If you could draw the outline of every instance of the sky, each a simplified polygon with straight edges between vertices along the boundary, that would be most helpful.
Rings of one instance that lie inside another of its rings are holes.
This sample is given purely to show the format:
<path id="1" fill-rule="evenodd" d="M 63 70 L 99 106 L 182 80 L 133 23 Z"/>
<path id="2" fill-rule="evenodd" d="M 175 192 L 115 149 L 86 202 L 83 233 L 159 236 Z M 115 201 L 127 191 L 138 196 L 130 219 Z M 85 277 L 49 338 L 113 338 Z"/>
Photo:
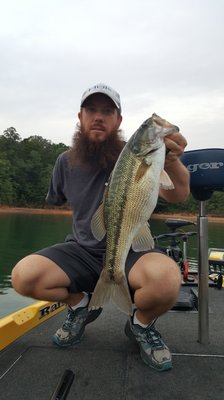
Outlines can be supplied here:
<path id="1" fill-rule="evenodd" d="M 23 139 L 33 135 L 39 135 L 53 142 L 71 145 L 82 94 L 87 88 L 101 82 L 109 85 L 119 92 L 121 97 L 123 121 L 121 127 L 127 140 L 144 120 L 154 112 L 178 126 L 188 142 L 187 150 L 210 148 L 223 148 L 224 104 L 224 0 L 51 0 L 0 0 L 0 136 L 8 127 L 14 127 Z"/>

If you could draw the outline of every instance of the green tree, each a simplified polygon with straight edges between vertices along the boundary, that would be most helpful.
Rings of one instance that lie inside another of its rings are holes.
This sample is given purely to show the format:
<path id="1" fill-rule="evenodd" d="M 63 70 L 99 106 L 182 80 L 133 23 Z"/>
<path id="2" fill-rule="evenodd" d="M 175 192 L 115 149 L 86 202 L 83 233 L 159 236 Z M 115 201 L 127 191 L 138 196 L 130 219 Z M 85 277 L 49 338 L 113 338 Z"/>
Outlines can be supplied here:
<path id="1" fill-rule="evenodd" d="M 0 138 L 0 166 L 1 170 L 0 175 L 0 200 L 1 204 L 32 207 L 35 206 L 44 206 L 50 177 L 57 156 L 62 152 L 69 148 L 62 143 L 56 144 L 37 135 L 34 135 L 22 140 L 15 128 L 11 127 L 4 131 Z"/>
<path id="2" fill-rule="evenodd" d="M 10 174 L 11 166 L 10 162 L 6 159 L 4 158 L 4 154 L 2 154 L 0 158 L 0 204 L 6 204 L 10 205 L 13 204 L 13 193 L 14 195 L 13 187 Z"/>
<path id="3" fill-rule="evenodd" d="M 20 136 L 14 127 L 10 127 L 4 131 L 0 138 L 0 203 L 7 205 L 34 207 L 41 207 L 45 206 L 45 199 L 51 174 L 55 161 L 59 154 L 67 150 L 69 147 L 62 143 L 56 144 L 37 135 L 33 135 L 27 138 L 22 140 Z M 159 199 L 155 212 L 160 213 L 198 213 L 198 203 L 191 194 L 184 203 L 171 204 Z M 207 213 L 218 215 L 224 215 L 224 192 L 215 192 L 207 203 L 206 208 Z"/>

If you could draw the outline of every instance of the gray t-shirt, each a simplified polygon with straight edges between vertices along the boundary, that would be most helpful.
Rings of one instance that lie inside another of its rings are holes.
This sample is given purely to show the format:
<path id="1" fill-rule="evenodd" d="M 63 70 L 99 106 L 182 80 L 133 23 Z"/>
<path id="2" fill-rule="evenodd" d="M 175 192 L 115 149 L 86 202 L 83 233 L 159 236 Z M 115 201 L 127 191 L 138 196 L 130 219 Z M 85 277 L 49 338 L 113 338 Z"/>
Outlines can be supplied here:
<path id="1" fill-rule="evenodd" d="M 49 204 L 56 205 L 61 205 L 67 202 L 73 212 L 73 234 L 76 242 L 85 247 L 100 252 L 105 250 L 105 239 L 100 242 L 95 239 L 91 231 L 90 225 L 92 216 L 102 201 L 103 195 L 105 188 L 105 183 L 108 182 L 111 170 L 100 169 L 81 165 L 71 166 L 68 159 L 68 150 L 57 157 L 57 159 L 53 171 L 46 200 Z"/>

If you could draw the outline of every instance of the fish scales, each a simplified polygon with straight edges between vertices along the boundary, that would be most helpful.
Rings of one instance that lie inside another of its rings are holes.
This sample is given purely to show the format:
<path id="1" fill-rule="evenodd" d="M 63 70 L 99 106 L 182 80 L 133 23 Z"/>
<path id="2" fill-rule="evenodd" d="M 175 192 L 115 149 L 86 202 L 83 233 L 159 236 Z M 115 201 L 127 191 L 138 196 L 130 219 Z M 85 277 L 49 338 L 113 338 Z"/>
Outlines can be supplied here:
<path id="1" fill-rule="evenodd" d="M 105 263 L 108 267 L 108 271 L 110 271 L 111 278 L 118 283 L 122 276 L 119 266 L 125 257 L 124 249 L 125 250 L 124 244 L 127 242 L 127 237 L 124 237 L 124 224 L 126 212 L 126 207 L 123 206 L 128 203 L 127 202 L 129 195 L 128 187 L 130 187 L 132 179 L 132 173 L 129 171 L 134 171 L 135 163 L 135 159 L 130 157 L 128 149 L 125 150 L 127 154 L 123 154 L 119 167 L 115 169 L 112 176 L 113 178 L 108 195 L 105 202 L 105 210 L 110 209 L 109 213 L 105 213 L 110 217 L 106 219 L 107 233 L 107 243 L 108 243 Z M 130 174 L 126 174 L 128 170 Z M 127 179 L 123 179 L 125 175 Z"/>
<path id="2" fill-rule="evenodd" d="M 141 182 L 136 186 L 135 177 L 138 168 L 138 164 L 134 158 L 132 158 L 130 163 L 130 157 L 127 157 L 127 161 L 124 169 L 116 172 L 120 181 L 120 185 L 117 185 L 117 179 L 114 180 L 115 186 L 120 188 L 122 190 L 116 191 L 116 197 L 113 193 L 110 200 L 110 192 L 114 192 L 112 185 L 107 199 L 108 205 L 110 208 L 110 218 L 107 222 L 108 229 L 107 230 L 107 236 L 108 248 L 106 254 L 106 265 L 110 266 L 107 268 L 114 268 L 114 277 L 115 281 L 119 280 L 119 272 L 116 267 L 120 266 L 122 261 L 126 258 L 128 252 L 132 241 L 130 234 L 139 221 L 139 211 L 145 205 L 146 200 L 141 189 Z M 124 180 L 123 176 L 125 176 L 125 169 L 129 171 L 132 169 L 132 174 L 130 174 L 129 179 Z"/>
<path id="3" fill-rule="evenodd" d="M 154 114 L 151 118 L 144 122 L 128 142 L 122 151 L 116 163 L 106 190 L 103 203 L 93 218 L 92 230 L 95 237 L 101 240 L 106 232 L 106 252 L 103 269 L 92 296 L 89 309 L 99 308 L 111 300 L 125 313 L 132 314 L 132 302 L 125 274 L 125 263 L 131 245 L 135 251 L 151 249 L 153 242 L 149 227 L 148 222 L 157 202 L 160 184 L 160 178 L 163 171 L 165 159 L 165 152 L 164 135 L 175 132 L 179 129 Z M 164 175 L 166 182 L 167 189 L 173 188 L 172 183 L 164 170 Z"/>

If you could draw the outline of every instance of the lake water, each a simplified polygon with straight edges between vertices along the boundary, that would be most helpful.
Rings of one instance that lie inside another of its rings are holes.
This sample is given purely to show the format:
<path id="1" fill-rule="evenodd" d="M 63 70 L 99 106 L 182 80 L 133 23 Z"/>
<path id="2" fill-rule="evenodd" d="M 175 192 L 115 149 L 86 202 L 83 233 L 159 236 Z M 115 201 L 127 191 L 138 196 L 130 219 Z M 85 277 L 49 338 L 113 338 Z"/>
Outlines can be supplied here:
<path id="1" fill-rule="evenodd" d="M 71 215 L 50 215 L 28 214 L 8 214 L 0 214 L 0 318 L 16 310 L 29 304 L 34 301 L 17 294 L 11 287 L 11 272 L 14 265 L 23 257 L 39 249 L 58 242 L 63 242 L 66 235 L 71 232 Z M 209 232 L 208 239 L 209 247 L 224 248 L 224 224 L 219 224 L 209 223 Z M 194 268 L 197 263 L 197 238 L 194 236 L 189 239 L 188 254 L 190 263 Z M 151 229 L 153 236 L 170 231 L 162 220 L 152 220 L 151 225 Z M 195 226 L 189 226 L 184 229 L 185 231 L 196 230 Z"/>

